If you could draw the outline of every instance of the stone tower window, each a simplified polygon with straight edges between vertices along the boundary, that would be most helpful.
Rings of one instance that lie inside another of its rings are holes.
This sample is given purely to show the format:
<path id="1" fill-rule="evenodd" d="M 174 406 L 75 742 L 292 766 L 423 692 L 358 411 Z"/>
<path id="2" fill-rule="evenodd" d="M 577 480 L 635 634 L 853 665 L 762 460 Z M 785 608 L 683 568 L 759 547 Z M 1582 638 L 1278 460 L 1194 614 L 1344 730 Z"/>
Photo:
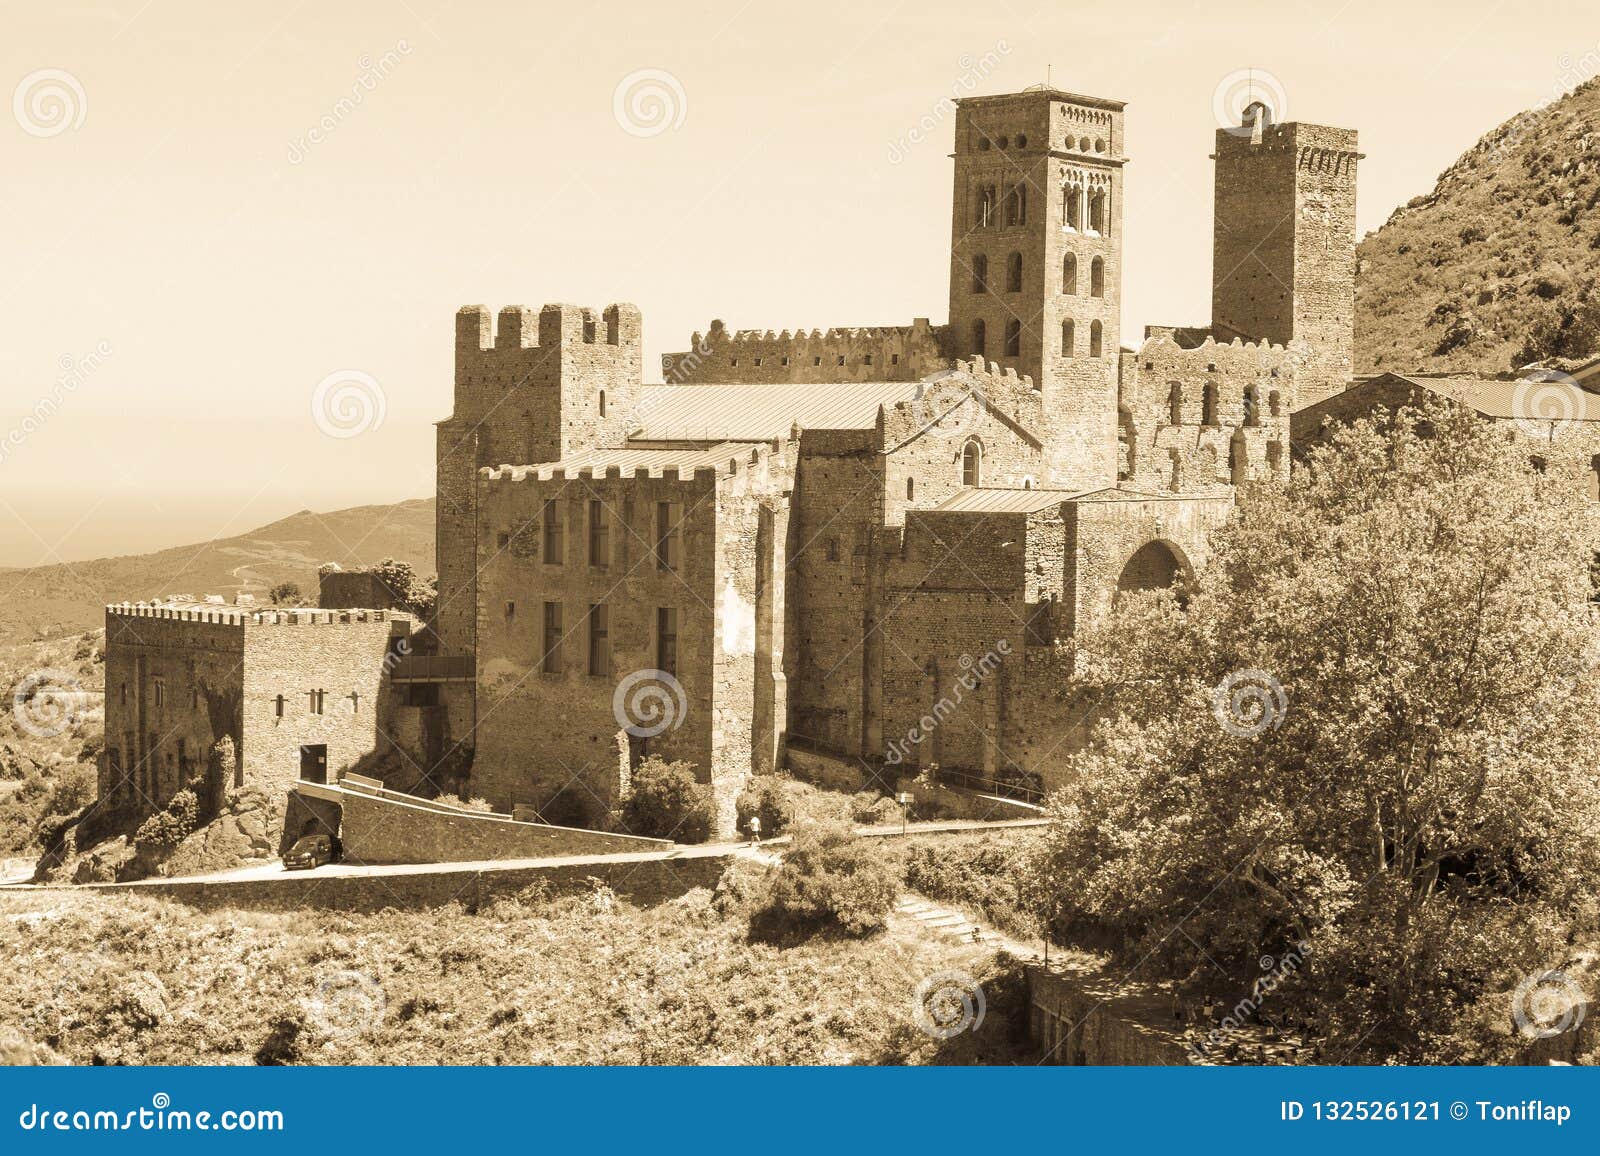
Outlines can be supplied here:
<path id="1" fill-rule="evenodd" d="M 1218 424 L 1217 409 L 1217 388 L 1215 384 L 1208 382 L 1203 386 L 1202 409 L 1202 425 L 1213 426 Z"/>
<path id="2" fill-rule="evenodd" d="M 978 144 L 979 151 L 987 151 L 991 147 L 991 143 L 987 137 L 980 137 Z"/>
<path id="3" fill-rule="evenodd" d="M 1063 198 L 1062 211 L 1063 227 L 1072 231 L 1079 231 L 1082 227 L 1082 198 L 1083 192 L 1081 188 L 1073 185 L 1068 185 L 1063 188 Z"/>
<path id="4" fill-rule="evenodd" d="M 1588 482 L 1589 496 L 1590 500 L 1600 502 L 1600 455 L 1591 457 Z"/>
<path id="5" fill-rule="evenodd" d="M 1077 295 L 1077 259 L 1075 254 L 1069 253 L 1064 258 L 1063 265 L 1062 286 L 1061 290 L 1062 294 Z"/>
<path id="6" fill-rule="evenodd" d="M 1005 341 L 1005 356 L 1012 357 L 1020 356 L 1020 346 L 1021 324 L 1019 320 L 1013 319 L 1007 323 Z"/>
<path id="7" fill-rule="evenodd" d="M 975 224 L 980 227 L 990 227 L 997 223 L 998 213 L 996 190 L 994 185 L 982 185 L 977 189 Z"/>
<path id="8" fill-rule="evenodd" d="M 981 444 L 975 440 L 968 440 L 962 451 L 962 485 L 975 488 L 981 485 L 982 453 Z"/>
<path id="9" fill-rule="evenodd" d="M 543 604 L 544 652 L 541 668 L 544 673 L 557 674 L 563 670 L 561 648 L 563 636 L 562 623 L 562 603 L 548 601 Z"/>
<path id="10" fill-rule="evenodd" d="M 915 481 L 913 477 L 908 477 L 906 483 L 905 494 L 907 502 L 914 500 L 915 488 Z"/>
<path id="11" fill-rule="evenodd" d="M 600 568 L 609 567 L 610 555 L 610 538 L 606 504 L 602 500 L 593 499 L 589 500 L 588 525 L 589 536 L 588 549 L 590 566 Z"/>
<path id="12" fill-rule="evenodd" d="M 1104 262 L 1103 258 L 1097 256 L 1091 261 L 1090 280 L 1090 295 L 1096 297 L 1103 297 L 1105 290 L 1105 281 Z"/>
<path id="13" fill-rule="evenodd" d="M 1183 425 L 1183 388 L 1181 383 L 1175 381 L 1170 384 L 1168 403 L 1169 407 L 1169 424 L 1174 425 Z"/>
<path id="14" fill-rule="evenodd" d="M 606 416 L 606 395 L 603 389 L 598 392 L 598 415 L 602 418 Z"/>
<path id="15" fill-rule="evenodd" d="M 678 620 L 678 609 L 671 607 L 659 607 L 657 613 L 657 668 L 670 675 L 676 675 Z"/>
<path id="16" fill-rule="evenodd" d="M 1241 485 L 1246 481 L 1247 461 L 1247 452 L 1245 439 L 1241 431 L 1236 431 L 1230 443 L 1230 482 L 1234 485 Z"/>
<path id="17" fill-rule="evenodd" d="M 986 328 L 985 323 L 982 319 L 978 319 L 973 322 L 972 331 L 972 345 L 971 352 L 980 357 L 986 354 Z"/>
<path id="18" fill-rule="evenodd" d="M 657 569 L 663 571 L 676 571 L 679 564 L 679 512 L 677 502 L 656 502 L 656 555 Z"/>
<path id="19" fill-rule="evenodd" d="M 1090 332 L 1090 357 L 1095 358 L 1103 357 L 1103 325 L 1098 319 L 1091 323 Z"/>
<path id="20" fill-rule="evenodd" d="M 558 565 L 563 561 L 563 526 L 560 507 L 555 499 L 546 500 L 542 508 L 543 536 L 543 548 L 542 559 L 545 564 Z"/>
<path id="21" fill-rule="evenodd" d="M 1089 232 L 1095 234 L 1105 234 L 1107 230 L 1107 194 L 1102 190 L 1093 193 L 1090 198 L 1089 209 Z"/>
<path id="22" fill-rule="evenodd" d="M 1021 292 L 1023 276 L 1023 258 L 1021 252 L 1014 252 L 1009 255 L 1007 262 L 1007 291 L 1012 293 Z"/>
<path id="23" fill-rule="evenodd" d="M 1019 183 L 1011 186 L 1008 193 L 1006 209 L 1006 226 L 1024 226 L 1026 222 L 1026 186 Z"/>
<path id="24" fill-rule="evenodd" d="M 282 719 L 285 713 L 286 700 L 284 695 L 278 694 L 275 698 L 275 717 Z"/>
<path id="25" fill-rule="evenodd" d="M 608 676 L 611 672 L 607 606 L 603 604 L 593 604 L 589 607 L 588 622 L 588 675 L 595 677 Z"/>
<path id="26" fill-rule="evenodd" d="M 1271 416 L 1276 418 L 1280 416 L 1281 400 L 1279 391 L 1274 390 L 1269 393 L 1268 402 L 1269 412 Z"/>
<path id="27" fill-rule="evenodd" d="M 1019 134 L 1016 139 L 1016 145 L 1019 149 L 1027 147 L 1027 138 L 1025 134 Z"/>
<path id="28" fill-rule="evenodd" d="M 1256 385 L 1252 384 L 1245 387 L 1243 399 L 1243 424 L 1248 427 L 1254 427 L 1259 425 L 1259 402 L 1258 389 Z"/>
<path id="29" fill-rule="evenodd" d="M 986 255 L 978 254 L 973 258 L 972 269 L 972 292 L 976 294 L 986 293 L 988 289 L 987 280 L 988 276 Z"/>
<path id="30" fill-rule="evenodd" d="M 1061 343 L 1062 357 L 1075 357 L 1075 322 L 1071 319 L 1063 320 Z"/>

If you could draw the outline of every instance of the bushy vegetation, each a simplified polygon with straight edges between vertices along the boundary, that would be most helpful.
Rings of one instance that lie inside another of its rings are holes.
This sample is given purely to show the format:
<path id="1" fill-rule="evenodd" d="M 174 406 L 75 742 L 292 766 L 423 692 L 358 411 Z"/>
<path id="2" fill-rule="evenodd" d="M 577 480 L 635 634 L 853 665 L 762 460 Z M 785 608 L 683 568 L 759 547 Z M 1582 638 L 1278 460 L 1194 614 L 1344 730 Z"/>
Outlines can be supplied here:
<path id="1" fill-rule="evenodd" d="M 714 826 L 710 790 L 697 780 L 693 764 L 686 762 L 667 762 L 656 756 L 649 756 L 632 773 L 630 791 L 623 808 L 621 820 L 624 830 L 632 834 L 687 843 L 705 842 Z"/>
<path id="2" fill-rule="evenodd" d="M 135 837 L 137 843 L 154 849 L 171 850 L 198 827 L 200 816 L 199 800 L 193 788 L 184 788 L 174 793 L 162 809 L 150 815 L 138 828 Z"/>
<path id="3" fill-rule="evenodd" d="M 805 825 L 796 830 L 781 869 L 771 875 L 751 917 L 751 935 L 773 942 L 789 942 L 822 932 L 861 937 L 883 930 L 901 882 L 878 849 L 856 835 L 848 824 L 822 823 Z"/>
<path id="4" fill-rule="evenodd" d="M 1274 996 L 1285 1017 L 1312 1025 L 1331 1053 L 1355 1062 L 1463 1060 L 1477 1055 L 1468 1024 L 1482 1015 L 1506 1026 L 1518 981 L 1563 965 L 1594 930 L 1593 881 L 1600 876 L 1600 741 L 1591 706 L 1600 690 L 1587 563 L 1593 547 L 1577 478 L 1583 463 L 1562 461 L 1557 442 L 1546 472 L 1530 469 L 1525 451 L 1475 415 L 1440 408 L 1352 425 L 1313 452 L 1290 486 L 1258 492 L 1212 540 L 1210 561 L 1186 587 L 1186 609 L 1168 592 L 1123 600 L 1100 630 L 1080 640 L 1075 675 L 1105 692 L 1092 746 L 1075 761 L 1072 785 L 1055 796 L 1036 880 L 1045 914 L 1108 931 L 1131 959 L 1200 986 L 1220 969 L 1251 976 L 1258 957 L 1305 956 L 1301 979 Z"/>
<path id="5" fill-rule="evenodd" d="M 1358 250 L 1356 358 L 1360 370 L 1455 370 L 1493 374 L 1541 360 L 1572 361 L 1600 353 L 1600 142 L 1592 130 L 1600 115 L 1600 83 L 1592 82 L 1548 108 L 1523 113 L 1485 136 L 1440 177 L 1435 190 L 1396 211 L 1383 228 L 1363 239 Z"/>
<path id="6" fill-rule="evenodd" d="M 1035 878 L 1029 867 L 1038 843 L 1037 837 L 978 835 L 965 838 L 940 837 L 913 839 L 900 853 L 906 887 L 933 900 L 953 904 L 982 917 L 1009 934 L 1026 939 L 1037 939 L 1042 932 L 1041 916 L 1029 890 Z"/>
<path id="7" fill-rule="evenodd" d="M 787 781 L 771 775 L 755 776 L 736 801 L 738 829 L 742 832 L 749 832 L 751 817 L 758 818 L 760 822 L 760 834 L 767 839 L 788 830 L 795 820 L 796 810 L 791 791 L 786 789 Z"/>
<path id="8" fill-rule="evenodd" d="M 37 1060 L 58 1053 L 72 1063 L 523 1064 L 702 1064 L 1013 1063 L 1026 1059 L 1016 1034 L 1021 1008 L 1014 963 L 993 961 L 992 952 L 931 937 L 816 938 L 783 947 L 751 941 L 742 915 L 722 916 L 704 889 L 652 909 L 636 908 L 602 889 L 561 899 L 535 888 L 468 913 L 460 907 L 361 915 L 303 910 L 290 913 L 206 912 L 138 895 L 0 896 L 0 955 L 8 965 L 8 997 L 0 1003 L 0 1042 Z M 982 1030 L 939 1041 L 918 1030 L 911 1021 L 917 984 L 928 974 L 953 968 L 971 973 L 984 983 L 989 1008 Z"/>

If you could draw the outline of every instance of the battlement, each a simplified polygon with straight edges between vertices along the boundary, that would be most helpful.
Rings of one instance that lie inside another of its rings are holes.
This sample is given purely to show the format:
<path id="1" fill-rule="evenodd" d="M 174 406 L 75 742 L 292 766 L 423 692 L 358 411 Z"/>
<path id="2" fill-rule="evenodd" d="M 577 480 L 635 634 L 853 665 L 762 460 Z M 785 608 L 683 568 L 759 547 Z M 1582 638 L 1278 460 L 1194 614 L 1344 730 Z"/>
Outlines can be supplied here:
<path id="1" fill-rule="evenodd" d="M 407 613 L 378 609 L 327 610 L 307 608 L 257 611 L 217 604 L 142 602 L 111 603 L 104 607 L 108 616 L 191 622 L 230 626 L 315 625 L 334 625 L 373 622 L 411 623 L 413 618 Z"/>
<path id="2" fill-rule="evenodd" d="M 771 469 L 786 470 L 790 457 L 785 446 L 776 450 L 770 445 L 724 444 L 701 450 L 616 451 L 616 455 L 634 459 L 656 456 L 659 461 L 628 465 L 606 463 L 604 450 L 594 456 L 599 459 L 594 465 L 581 462 L 520 465 L 507 464 L 479 469 L 479 476 L 491 489 L 522 482 L 550 482 L 654 479 L 688 483 L 715 484 L 717 480 L 762 475 Z"/>
<path id="3" fill-rule="evenodd" d="M 641 340 L 641 313 L 635 305 L 624 303 L 609 304 L 597 315 L 592 308 L 564 303 L 549 303 L 539 308 L 536 322 L 533 308 L 521 305 L 507 305 L 499 311 L 497 324 L 494 316 L 485 305 L 464 305 L 456 314 L 456 342 L 458 355 L 502 350 L 538 348 L 547 350 L 564 345 L 577 344 L 638 347 Z"/>
<path id="4" fill-rule="evenodd" d="M 1301 122 L 1271 123 L 1265 115 L 1250 116 L 1247 112 L 1247 120 L 1239 127 L 1217 129 L 1215 150 L 1211 159 L 1220 162 L 1237 161 L 1276 153 L 1293 155 L 1297 167 L 1327 173 L 1353 175 L 1356 163 L 1365 157 L 1358 149 L 1358 134 L 1355 130 Z"/>
<path id="5" fill-rule="evenodd" d="M 662 356 L 663 379 L 674 384 L 726 383 L 876 381 L 912 381 L 939 367 L 942 352 L 942 329 L 932 326 L 926 318 L 917 318 L 910 325 L 770 330 L 752 329 L 729 331 L 721 320 L 714 320 L 706 333 L 694 332 L 691 350 Z"/>

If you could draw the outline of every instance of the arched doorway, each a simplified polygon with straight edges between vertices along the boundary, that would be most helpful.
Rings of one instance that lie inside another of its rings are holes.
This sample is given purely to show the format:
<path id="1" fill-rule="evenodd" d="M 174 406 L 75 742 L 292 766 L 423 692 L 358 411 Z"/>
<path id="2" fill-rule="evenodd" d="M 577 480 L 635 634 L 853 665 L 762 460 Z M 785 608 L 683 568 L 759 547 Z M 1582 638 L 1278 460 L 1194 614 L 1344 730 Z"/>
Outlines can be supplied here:
<path id="1" fill-rule="evenodd" d="M 1126 563 L 1118 579 L 1117 586 L 1118 595 L 1172 588 L 1189 569 L 1175 547 L 1162 540 L 1151 540 L 1136 550 Z"/>

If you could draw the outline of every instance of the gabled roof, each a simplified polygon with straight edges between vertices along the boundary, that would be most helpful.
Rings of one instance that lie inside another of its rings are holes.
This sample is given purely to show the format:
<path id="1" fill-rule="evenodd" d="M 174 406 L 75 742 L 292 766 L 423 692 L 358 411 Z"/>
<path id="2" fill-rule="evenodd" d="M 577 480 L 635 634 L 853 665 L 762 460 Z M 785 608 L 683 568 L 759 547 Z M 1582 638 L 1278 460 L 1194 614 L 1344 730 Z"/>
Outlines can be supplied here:
<path id="1" fill-rule="evenodd" d="M 649 385 L 642 387 L 636 427 L 630 431 L 630 437 L 648 441 L 767 441 L 788 437 L 795 423 L 806 429 L 872 429 L 879 408 L 914 398 L 924 382 L 866 383 L 665 385 Z"/>
<path id="2" fill-rule="evenodd" d="M 1491 418 L 1524 418 L 1537 420 L 1547 418 L 1581 421 L 1600 421 L 1600 397 L 1564 380 L 1493 380 L 1462 378 L 1439 378 L 1394 374 L 1387 376 L 1453 400 Z"/>

